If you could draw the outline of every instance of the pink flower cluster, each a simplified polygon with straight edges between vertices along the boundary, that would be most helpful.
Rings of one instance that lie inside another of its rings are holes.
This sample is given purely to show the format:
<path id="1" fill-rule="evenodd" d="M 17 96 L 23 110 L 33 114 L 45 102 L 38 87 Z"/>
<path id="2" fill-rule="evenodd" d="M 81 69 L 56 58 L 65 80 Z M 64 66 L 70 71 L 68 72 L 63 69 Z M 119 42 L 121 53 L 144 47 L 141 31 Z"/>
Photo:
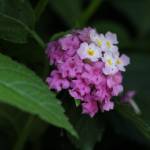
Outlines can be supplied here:
<path id="1" fill-rule="evenodd" d="M 78 30 L 72 31 L 72 33 L 65 36 L 61 38 L 56 41 L 50 42 L 46 50 L 47 55 L 51 65 L 54 65 L 54 69 L 46 80 L 48 84 L 50 89 L 53 89 L 59 92 L 64 89 L 68 90 L 69 94 L 75 99 L 80 100 L 82 105 L 83 113 L 88 114 L 92 117 L 100 110 L 102 111 L 108 111 L 114 109 L 114 103 L 112 100 L 112 96 L 118 96 L 119 93 L 123 91 L 122 80 L 122 75 L 119 69 L 113 73 L 109 73 L 105 74 L 104 69 L 106 67 L 106 63 L 103 58 L 99 58 L 93 59 L 92 56 L 95 51 L 89 47 L 87 53 L 91 57 L 83 58 L 80 56 L 79 51 L 83 52 L 81 46 L 83 43 L 87 43 L 86 46 L 92 43 L 90 33 L 93 37 L 93 30 L 95 29 L 89 28 L 85 28 L 82 30 Z M 106 54 L 100 46 L 95 50 L 99 49 L 102 55 L 98 55 L 102 57 Z M 110 36 L 116 38 L 113 34 L 109 32 Z M 110 49 L 111 43 L 106 43 Z M 108 60 L 108 63 L 111 64 L 111 60 Z M 107 39 L 105 37 L 105 43 Z M 103 39 L 99 43 L 104 41 Z M 84 55 L 85 57 L 85 52 Z"/>

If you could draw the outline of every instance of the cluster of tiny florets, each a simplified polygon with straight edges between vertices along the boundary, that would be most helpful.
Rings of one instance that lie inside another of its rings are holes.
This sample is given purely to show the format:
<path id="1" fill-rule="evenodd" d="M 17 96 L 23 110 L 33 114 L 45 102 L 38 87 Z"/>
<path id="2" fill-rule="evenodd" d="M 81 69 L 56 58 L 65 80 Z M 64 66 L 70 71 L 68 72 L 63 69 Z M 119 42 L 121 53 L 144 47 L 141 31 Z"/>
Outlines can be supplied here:
<path id="1" fill-rule="evenodd" d="M 64 89 L 68 90 L 69 93 L 73 98 L 81 101 L 83 111 L 81 112 L 88 114 L 92 117 L 100 110 L 103 111 L 108 111 L 114 108 L 114 103 L 112 100 L 112 96 L 117 96 L 123 91 L 122 80 L 122 76 L 121 72 L 125 70 L 125 66 L 129 65 L 129 58 L 125 55 L 120 55 L 117 46 L 118 42 L 116 34 L 110 33 L 112 32 L 107 32 L 105 35 L 97 33 L 96 29 L 89 28 L 85 28 L 82 30 L 76 30 L 69 34 L 55 41 L 49 43 L 45 53 L 49 56 L 48 57 L 51 65 L 55 65 L 54 69 L 46 80 L 48 84 L 50 89 L 53 89 L 59 92 Z"/>

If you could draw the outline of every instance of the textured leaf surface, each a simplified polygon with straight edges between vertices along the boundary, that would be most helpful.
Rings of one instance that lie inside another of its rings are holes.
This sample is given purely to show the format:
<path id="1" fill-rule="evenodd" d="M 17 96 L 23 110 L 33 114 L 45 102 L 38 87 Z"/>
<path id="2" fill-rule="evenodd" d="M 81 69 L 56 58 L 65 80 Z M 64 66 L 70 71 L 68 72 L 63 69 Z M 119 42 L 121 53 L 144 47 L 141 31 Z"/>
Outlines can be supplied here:
<path id="1" fill-rule="evenodd" d="M 64 114 L 64 111 L 60 104 L 60 103 L 52 92 L 51 93 L 45 84 L 44 84 L 40 78 L 39 78 L 31 71 L 24 66 L 19 64 L 15 62 L 9 58 L 1 54 L 0 55 L 0 101 L 14 106 L 30 113 L 37 115 L 42 119 L 56 126 L 64 128 L 69 131 L 72 135 L 76 135 L 76 134 L 73 128 Z"/>

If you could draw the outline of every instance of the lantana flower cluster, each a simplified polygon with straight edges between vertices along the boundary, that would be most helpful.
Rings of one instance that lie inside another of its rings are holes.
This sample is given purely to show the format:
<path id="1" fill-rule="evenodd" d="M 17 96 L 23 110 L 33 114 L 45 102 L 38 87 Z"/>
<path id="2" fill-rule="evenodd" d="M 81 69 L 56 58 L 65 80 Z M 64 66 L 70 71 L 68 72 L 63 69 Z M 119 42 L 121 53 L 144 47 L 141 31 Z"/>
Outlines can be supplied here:
<path id="1" fill-rule="evenodd" d="M 120 55 L 117 44 L 118 42 L 116 34 L 109 32 L 105 34 L 100 34 L 94 29 L 89 27 L 82 30 L 74 30 L 69 34 L 55 41 L 50 42 L 46 50 L 46 53 L 50 62 L 54 67 L 46 81 L 48 82 L 49 88 L 55 90 L 59 92 L 64 89 L 68 90 L 69 94 L 75 99 L 80 100 L 82 107 L 82 112 L 88 114 L 92 117 L 99 111 L 103 111 L 101 112 L 112 110 L 114 107 L 114 103 L 112 99 L 113 96 L 118 96 L 123 90 L 122 79 L 123 77 L 121 72 L 123 72 L 126 70 L 125 68 L 130 62 L 129 58 L 125 55 Z"/>

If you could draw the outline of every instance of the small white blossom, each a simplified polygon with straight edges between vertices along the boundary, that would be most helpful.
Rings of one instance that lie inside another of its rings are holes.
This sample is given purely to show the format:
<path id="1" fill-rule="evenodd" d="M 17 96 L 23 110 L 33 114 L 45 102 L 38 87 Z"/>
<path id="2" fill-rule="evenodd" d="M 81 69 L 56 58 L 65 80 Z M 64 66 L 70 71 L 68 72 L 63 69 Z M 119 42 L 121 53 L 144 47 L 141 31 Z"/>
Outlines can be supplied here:
<path id="1" fill-rule="evenodd" d="M 105 41 L 105 38 L 103 34 L 99 34 L 95 31 L 97 30 L 95 30 L 94 29 L 90 31 L 90 37 L 91 41 L 97 45 L 97 46 L 101 47 L 102 46 L 104 41 Z"/>
<path id="2" fill-rule="evenodd" d="M 116 34 L 110 33 L 112 32 L 107 32 L 105 35 L 104 41 L 103 41 L 102 45 L 102 49 L 106 52 L 111 52 L 116 55 L 117 54 L 119 54 L 118 49 L 118 47 L 114 44 L 118 44 L 117 38 Z"/>
<path id="3" fill-rule="evenodd" d="M 130 61 L 129 57 L 123 54 L 121 57 L 116 57 L 115 63 L 117 67 L 120 71 L 125 71 L 126 70 L 125 67 L 126 66 L 130 63 Z"/>
<path id="4" fill-rule="evenodd" d="M 111 41 L 112 44 L 118 44 L 119 43 L 117 39 L 117 35 L 114 33 L 108 32 L 105 34 L 105 38 L 110 41 Z"/>
<path id="5" fill-rule="evenodd" d="M 79 50 L 78 48 L 77 52 L 81 59 L 88 59 L 94 62 L 99 60 L 101 57 L 101 49 L 94 44 L 93 43 L 89 44 L 85 42 L 81 44 Z"/>
<path id="6" fill-rule="evenodd" d="M 113 56 L 112 53 L 105 53 L 103 59 L 102 57 L 102 61 L 105 63 L 105 67 L 103 68 L 103 72 L 105 75 L 109 75 L 114 74 L 118 72 L 118 69 L 116 65 L 116 60 Z"/>

